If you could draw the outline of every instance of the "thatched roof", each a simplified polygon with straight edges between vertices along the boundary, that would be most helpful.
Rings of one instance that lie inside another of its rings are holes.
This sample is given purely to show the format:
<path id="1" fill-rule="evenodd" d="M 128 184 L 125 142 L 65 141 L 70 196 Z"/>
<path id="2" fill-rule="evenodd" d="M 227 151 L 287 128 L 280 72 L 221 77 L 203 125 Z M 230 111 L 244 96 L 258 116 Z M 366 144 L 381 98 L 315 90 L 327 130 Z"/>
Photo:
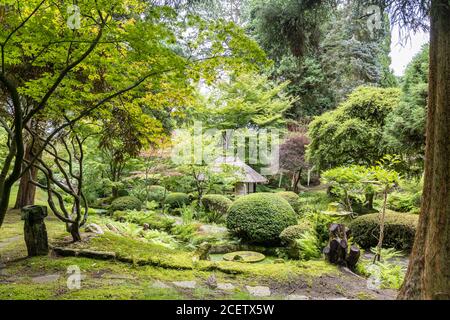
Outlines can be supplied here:
<path id="1" fill-rule="evenodd" d="M 237 168 L 235 173 L 240 183 L 241 182 L 266 183 L 269 181 L 263 176 L 256 171 L 237 157 L 229 156 L 221 156 L 214 161 L 212 165 L 212 170 L 217 172 L 222 170 L 223 165 L 228 165 Z"/>

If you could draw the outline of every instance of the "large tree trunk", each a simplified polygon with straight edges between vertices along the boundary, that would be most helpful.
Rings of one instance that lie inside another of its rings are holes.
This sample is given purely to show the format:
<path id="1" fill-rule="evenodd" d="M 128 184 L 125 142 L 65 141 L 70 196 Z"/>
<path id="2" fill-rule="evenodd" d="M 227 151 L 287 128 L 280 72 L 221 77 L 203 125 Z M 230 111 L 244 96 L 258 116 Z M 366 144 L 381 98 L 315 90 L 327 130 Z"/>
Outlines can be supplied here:
<path id="1" fill-rule="evenodd" d="M 36 190 L 36 186 L 30 182 L 31 180 L 36 181 L 38 171 L 36 167 L 32 166 L 27 174 L 26 173 L 21 177 L 17 195 L 16 200 L 14 207 L 15 209 L 19 209 L 24 207 L 28 205 L 33 205 L 35 197 Z M 30 143 L 26 147 L 24 159 L 31 160 L 33 159 L 33 157 Z M 29 178 L 31 174 L 31 179 Z"/>
<path id="2" fill-rule="evenodd" d="M 450 11 L 447 0 L 433 0 L 431 10 L 430 55 L 428 112 L 426 139 L 425 174 L 421 211 L 414 244 L 407 273 L 399 294 L 398 299 L 450 299 L 450 25 L 449 21 Z"/>

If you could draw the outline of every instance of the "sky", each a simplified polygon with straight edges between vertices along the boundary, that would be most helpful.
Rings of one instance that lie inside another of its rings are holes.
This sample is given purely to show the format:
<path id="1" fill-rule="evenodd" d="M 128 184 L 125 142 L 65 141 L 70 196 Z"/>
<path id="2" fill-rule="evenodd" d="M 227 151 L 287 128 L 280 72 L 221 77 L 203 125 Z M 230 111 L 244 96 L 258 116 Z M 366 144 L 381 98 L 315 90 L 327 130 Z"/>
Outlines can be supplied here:
<path id="1" fill-rule="evenodd" d="M 419 32 L 414 35 L 411 31 L 410 38 L 406 41 L 404 40 L 400 41 L 397 25 L 392 28 L 391 39 L 391 68 L 393 69 L 396 76 L 402 76 L 407 65 L 412 59 L 420 50 L 423 44 L 427 43 L 429 40 L 429 33 Z"/>

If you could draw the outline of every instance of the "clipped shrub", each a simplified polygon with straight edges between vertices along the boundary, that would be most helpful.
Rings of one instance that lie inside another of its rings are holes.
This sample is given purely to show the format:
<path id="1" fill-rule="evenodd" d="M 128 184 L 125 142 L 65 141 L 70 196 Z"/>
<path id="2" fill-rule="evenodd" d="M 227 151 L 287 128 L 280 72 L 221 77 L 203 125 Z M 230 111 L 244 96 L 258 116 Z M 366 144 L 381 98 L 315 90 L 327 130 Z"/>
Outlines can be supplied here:
<path id="1" fill-rule="evenodd" d="M 298 213 L 300 208 L 299 196 L 294 192 L 290 191 L 285 191 L 281 192 L 278 192 L 277 194 L 287 200 L 296 213 Z"/>
<path id="2" fill-rule="evenodd" d="M 162 203 L 166 195 L 166 189 L 162 186 L 157 185 L 153 185 L 148 187 L 148 201 L 154 201 L 160 204 Z"/>
<path id="3" fill-rule="evenodd" d="M 129 195 L 129 191 L 126 189 L 120 189 L 117 191 L 117 195 L 120 197 L 128 196 Z"/>
<path id="4" fill-rule="evenodd" d="M 123 197 L 119 197 L 112 201 L 109 210 L 112 212 L 124 210 L 141 210 L 142 204 L 142 203 L 138 198 L 131 196 L 125 196 Z"/>
<path id="5" fill-rule="evenodd" d="M 178 192 L 174 192 L 167 195 L 165 201 L 165 205 L 172 209 L 184 207 L 182 206 L 187 205 L 190 203 L 189 196 L 185 193 Z"/>
<path id="6" fill-rule="evenodd" d="M 421 194 L 420 192 L 412 194 L 413 193 L 406 193 L 394 192 L 389 195 L 387 203 L 387 208 L 394 211 L 403 212 L 408 212 L 416 210 L 420 207 L 421 198 Z"/>
<path id="7" fill-rule="evenodd" d="M 283 244 L 290 245 L 294 244 L 298 238 L 299 240 L 301 236 L 301 235 L 312 228 L 310 225 L 305 222 L 303 222 L 303 223 L 290 226 L 283 230 L 280 234 L 280 238 Z"/>
<path id="8" fill-rule="evenodd" d="M 142 226 L 148 223 L 149 229 L 153 229 L 165 231 L 170 231 L 175 224 L 175 220 L 171 218 L 159 215 L 153 212 L 129 211 L 115 211 L 113 214 L 113 218 L 118 221 L 125 222 L 129 222 L 137 224 Z"/>
<path id="9" fill-rule="evenodd" d="M 208 195 L 204 195 L 201 201 L 204 208 L 208 211 L 220 214 L 221 215 L 225 215 L 229 208 L 232 204 L 232 201 L 226 197 L 222 195 L 216 194 L 206 194 Z"/>
<path id="10" fill-rule="evenodd" d="M 296 215 L 294 211 L 287 201 L 277 194 L 269 193 L 254 193 L 249 195 L 243 196 L 237 199 L 228 210 L 227 227 L 232 233 L 246 241 L 253 243 L 272 244 L 276 244 L 280 242 L 279 234 L 288 227 L 297 223 L 296 219 Z"/>
<path id="11" fill-rule="evenodd" d="M 385 223 L 383 247 L 387 248 L 391 247 L 400 250 L 410 250 L 412 247 L 418 220 L 418 216 L 405 213 L 395 213 L 387 212 L 385 216 Z M 378 242 L 380 224 L 379 223 L 379 213 L 374 214 L 369 214 L 361 216 L 352 221 L 349 226 L 354 241 L 362 247 L 367 248 L 375 247 Z"/>

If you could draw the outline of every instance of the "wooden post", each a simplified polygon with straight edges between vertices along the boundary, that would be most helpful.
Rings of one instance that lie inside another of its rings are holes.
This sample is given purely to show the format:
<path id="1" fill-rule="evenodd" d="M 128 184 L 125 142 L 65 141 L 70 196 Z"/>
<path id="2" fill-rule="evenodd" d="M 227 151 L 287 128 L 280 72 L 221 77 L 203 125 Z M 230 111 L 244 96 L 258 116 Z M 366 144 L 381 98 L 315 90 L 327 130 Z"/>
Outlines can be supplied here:
<path id="1" fill-rule="evenodd" d="M 47 255 L 49 251 L 48 244 L 48 240 L 46 228 L 44 221 L 44 219 L 47 215 L 47 207 L 45 206 L 30 205 L 22 208 L 21 212 L 22 216 L 22 220 L 24 220 L 24 235 L 28 253 L 28 257 L 37 256 Z"/>

